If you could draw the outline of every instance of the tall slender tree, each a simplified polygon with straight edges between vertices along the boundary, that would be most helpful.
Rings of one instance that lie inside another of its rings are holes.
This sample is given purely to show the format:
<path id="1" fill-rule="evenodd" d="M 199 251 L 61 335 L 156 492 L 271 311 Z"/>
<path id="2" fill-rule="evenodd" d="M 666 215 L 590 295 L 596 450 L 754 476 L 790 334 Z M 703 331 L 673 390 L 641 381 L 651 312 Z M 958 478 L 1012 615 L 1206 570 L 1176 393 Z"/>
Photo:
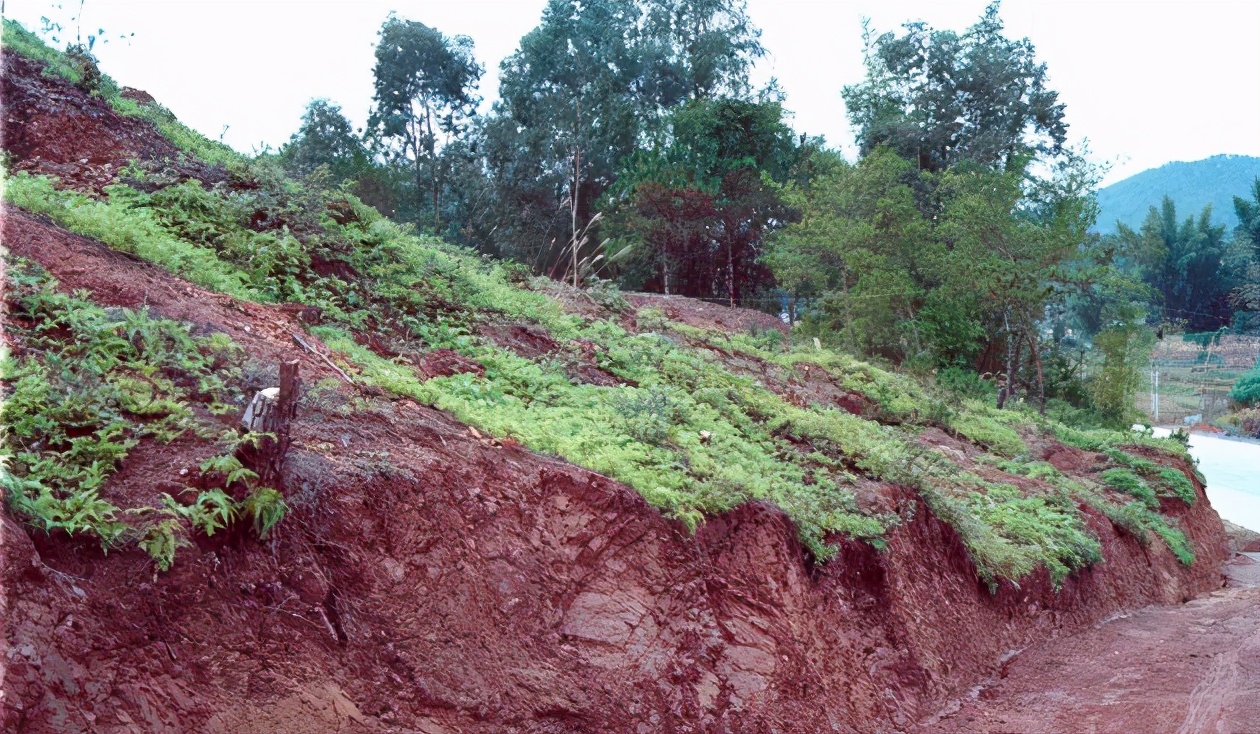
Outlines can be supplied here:
<path id="1" fill-rule="evenodd" d="M 549 0 L 539 25 L 522 39 L 519 50 L 502 63 L 500 97 L 493 120 L 486 127 L 487 162 L 502 211 L 498 235 L 504 250 L 545 270 L 572 270 L 577 248 L 594 216 L 594 204 L 615 181 L 624 161 L 666 123 L 669 110 L 687 100 L 747 87 L 748 61 L 763 51 L 741 1 L 735 0 Z"/>
<path id="2" fill-rule="evenodd" d="M 925 171 L 939 171 L 964 161 L 992 168 L 1015 166 L 1029 154 L 1050 155 L 1061 153 L 1067 134 L 1063 105 L 1057 101 L 1057 93 L 1047 87 L 1047 67 L 1036 60 L 1034 47 L 1028 39 L 1008 39 L 999 15 L 1000 2 L 989 4 L 980 20 L 960 36 L 951 30 L 936 30 L 921 22 L 906 24 L 903 36 L 887 32 L 873 39 L 867 33 L 866 79 L 842 91 L 863 155 L 882 145 L 890 148 Z"/>
<path id="3" fill-rule="evenodd" d="M 404 20 L 391 14 L 382 27 L 376 51 L 374 108 L 369 120 L 369 129 L 389 157 L 413 165 L 418 200 L 427 191 L 431 198 L 434 231 L 441 231 L 442 164 L 439 154 L 442 148 L 464 130 L 480 101 L 475 89 L 485 69 L 474 59 L 472 39 L 466 36 L 450 37 L 420 22 Z M 417 201 L 417 211 L 424 207 Z"/>

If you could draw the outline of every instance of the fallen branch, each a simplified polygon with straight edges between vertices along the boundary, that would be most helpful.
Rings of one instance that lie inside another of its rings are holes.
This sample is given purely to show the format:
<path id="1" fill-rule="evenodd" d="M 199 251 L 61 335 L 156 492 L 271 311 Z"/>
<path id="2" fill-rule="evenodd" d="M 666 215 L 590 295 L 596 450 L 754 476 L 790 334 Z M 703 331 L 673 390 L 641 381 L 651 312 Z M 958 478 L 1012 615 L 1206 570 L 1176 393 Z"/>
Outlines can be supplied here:
<path id="1" fill-rule="evenodd" d="M 353 385 L 355 384 L 348 374 L 336 365 L 325 355 L 318 351 L 298 334 L 294 333 L 290 335 L 298 345 L 311 354 L 319 358 L 338 374 L 348 384 Z"/>

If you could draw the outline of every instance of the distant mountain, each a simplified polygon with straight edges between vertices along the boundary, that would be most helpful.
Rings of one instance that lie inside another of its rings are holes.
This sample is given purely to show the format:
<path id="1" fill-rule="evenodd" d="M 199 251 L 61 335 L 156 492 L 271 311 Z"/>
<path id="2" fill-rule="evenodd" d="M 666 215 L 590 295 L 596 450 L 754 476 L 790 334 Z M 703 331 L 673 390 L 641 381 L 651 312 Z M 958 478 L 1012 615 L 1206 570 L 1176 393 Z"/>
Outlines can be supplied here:
<path id="1" fill-rule="evenodd" d="M 1096 227 L 1102 233 L 1115 232 L 1117 220 L 1137 229 L 1152 206 L 1158 206 L 1165 194 L 1175 201 L 1179 221 L 1191 215 L 1197 216 L 1208 203 L 1213 207 L 1213 223 L 1226 225 L 1232 230 L 1238 222 L 1233 205 L 1233 196 L 1249 196 L 1253 182 L 1260 174 L 1260 158 L 1240 155 L 1219 155 L 1193 162 L 1173 162 L 1142 172 L 1104 188 L 1097 193 L 1101 211 Z"/>

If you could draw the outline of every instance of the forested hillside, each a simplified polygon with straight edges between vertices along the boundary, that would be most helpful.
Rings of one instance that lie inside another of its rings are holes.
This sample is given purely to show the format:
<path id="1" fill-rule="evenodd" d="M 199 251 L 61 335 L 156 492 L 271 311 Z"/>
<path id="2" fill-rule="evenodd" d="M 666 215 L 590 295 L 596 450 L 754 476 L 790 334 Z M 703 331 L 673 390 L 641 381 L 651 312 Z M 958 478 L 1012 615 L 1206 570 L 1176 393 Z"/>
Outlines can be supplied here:
<path id="1" fill-rule="evenodd" d="M 1260 174 L 1260 158 L 1240 155 L 1218 155 L 1203 160 L 1190 162 L 1172 162 L 1156 168 L 1144 171 L 1098 190 L 1099 211 L 1096 229 L 1103 234 L 1115 232 L 1117 221 L 1135 229 L 1142 224 L 1150 206 L 1157 205 L 1166 196 L 1170 197 L 1180 211 L 1199 213 L 1205 206 L 1212 205 L 1212 223 L 1223 225 L 1231 231 L 1239 222 L 1233 203 L 1234 197 L 1248 197 L 1253 182 Z"/>

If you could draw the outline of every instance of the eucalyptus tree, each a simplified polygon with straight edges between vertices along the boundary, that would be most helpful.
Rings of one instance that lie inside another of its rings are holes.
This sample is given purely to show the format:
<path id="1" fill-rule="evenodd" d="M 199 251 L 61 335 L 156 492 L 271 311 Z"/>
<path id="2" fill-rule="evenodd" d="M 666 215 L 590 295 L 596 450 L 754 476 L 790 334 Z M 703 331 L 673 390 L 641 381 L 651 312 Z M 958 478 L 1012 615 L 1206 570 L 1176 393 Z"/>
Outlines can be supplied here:
<path id="1" fill-rule="evenodd" d="M 472 39 L 466 36 L 450 37 L 420 22 L 401 19 L 391 14 L 382 27 L 376 51 L 374 107 L 369 120 L 369 131 L 390 159 L 412 165 L 417 193 L 417 211 L 423 209 L 421 198 L 426 190 L 430 194 L 434 231 L 441 231 L 442 148 L 465 130 L 481 100 L 475 89 L 485 69 L 474 58 Z"/>
<path id="2" fill-rule="evenodd" d="M 670 110 L 684 101 L 747 88 L 748 60 L 762 53 L 757 33 L 747 18 L 743 3 L 736 0 L 549 0 L 539 25 L 523 38 L 517 51 L 502 63 L 500 99 L 485 129 L 486 162 L 497 193 L 501 225 L 495 235 L 502 250 L 545 270 L 575 272 L 584 232 L 591 232 L 595 202 L 615 182 L 623 161 L 665 125 Z"/>
<path id="3" fill-rule="evenodd" d="M 1047 84 L 1047 66 L 1037 61 L 1033 44 L 1026 38 L 1015 40 L 1004 36 L 998 1 L 989 4 L 980 20 L 961 35 L 949 30 L 936 30 L 921 22 L 905 24 L 905 34 L 884 33 L 873 40 L 867 30 L 866 77 L 861 83 L 845 87 L 842 93 L 863 154 L 885 145 L 925 171 L 940 171 L 965 161 L 995 169 L 1016 165 L 1028 155 L 1059 155 L 1068 135 L 1063 106 Z"/>

